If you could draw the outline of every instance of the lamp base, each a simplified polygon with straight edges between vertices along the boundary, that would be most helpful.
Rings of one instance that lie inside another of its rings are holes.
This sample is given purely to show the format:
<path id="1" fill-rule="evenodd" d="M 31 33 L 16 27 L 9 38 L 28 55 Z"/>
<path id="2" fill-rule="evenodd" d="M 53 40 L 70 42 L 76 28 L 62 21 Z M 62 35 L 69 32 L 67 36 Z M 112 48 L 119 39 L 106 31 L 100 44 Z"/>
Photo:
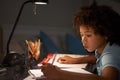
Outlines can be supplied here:
<path id="1" fill-rule="evenodd" d="M 2 63 L 3 66 L 5 67 L 9 67 L 13 66 L 20 65 L 27 67 L 31 67 L 31 68 L 37 65 L 37 62 L 33 56 L 31 59 L 27 58 L 29 57 L 19 53 L 8 53 L 5 57 Z"/>
<path id="2" fill-rule="evenodd" d="M 5 57 L 2 64 L 4 65 L 2 66 L 9 66 L 20 65 L 24 64 L 24 60 L 25 60 L 23 55 L 19 53 L 8 53 Z"/>

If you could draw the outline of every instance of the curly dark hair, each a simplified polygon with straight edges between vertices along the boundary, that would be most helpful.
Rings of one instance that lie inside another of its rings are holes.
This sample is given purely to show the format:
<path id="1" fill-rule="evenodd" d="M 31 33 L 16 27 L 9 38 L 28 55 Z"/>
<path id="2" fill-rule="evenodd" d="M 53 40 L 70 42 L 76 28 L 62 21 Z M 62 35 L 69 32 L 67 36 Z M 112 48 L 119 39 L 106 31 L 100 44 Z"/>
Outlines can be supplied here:
<path id="1" fill-rule="evenodd" d="M 103 5 L 98 5 L 100 6 L 95 5 L 93 6 L 89 6 L 83 7 L 78 11 L 76 12 L 74 16 L 73 23 L 77 33 L 79 34 L 79 31 L 80 25 L 86 25 L 87 27 L 91 27 L 93 30 L 94 28 L 94 30 L 96 34 L 101 34 L 99 35 L 104 36 L 108 37 L 108 43 L 109 41 L 111 45 L 114 43 L 120 45 L 120 29 L 119 31 L 120 23 L 120 15 L 116 12 L 110 7 Z"/>

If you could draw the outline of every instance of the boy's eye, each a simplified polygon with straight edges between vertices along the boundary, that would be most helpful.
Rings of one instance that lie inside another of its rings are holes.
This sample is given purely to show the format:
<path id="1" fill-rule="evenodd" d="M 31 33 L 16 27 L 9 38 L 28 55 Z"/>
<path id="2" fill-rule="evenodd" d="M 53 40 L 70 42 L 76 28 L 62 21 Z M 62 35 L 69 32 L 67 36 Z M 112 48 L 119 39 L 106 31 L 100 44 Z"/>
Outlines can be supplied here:
<path id="1" fill-rule="evenodd" d="M 91 37 L 93 35 L 88 34 L 90 35 L 86 35 L 87 37 Z"/>

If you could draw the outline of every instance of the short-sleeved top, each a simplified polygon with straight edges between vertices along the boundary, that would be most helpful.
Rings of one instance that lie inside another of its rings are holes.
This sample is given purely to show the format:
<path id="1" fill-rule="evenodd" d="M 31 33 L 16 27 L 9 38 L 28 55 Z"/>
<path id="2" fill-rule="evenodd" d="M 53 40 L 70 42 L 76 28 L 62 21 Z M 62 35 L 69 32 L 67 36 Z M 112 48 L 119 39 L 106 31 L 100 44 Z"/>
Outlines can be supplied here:
<path id="1" fill-rule="evenodd" d="M 97 58 L 96 65 L 98 73 L 98 75 L 101 75 L 102 71 L 105 67 L 110 66 L 117 68 L 119 71 L 119 75 L 120 73 L 120 46 L 119 46 L 115 44 L 111 45 L 108 43 L 107 44 L 104 49 L 101 55 L 97 52 L 97 51 L 96 49 L 95 54 Z"/>

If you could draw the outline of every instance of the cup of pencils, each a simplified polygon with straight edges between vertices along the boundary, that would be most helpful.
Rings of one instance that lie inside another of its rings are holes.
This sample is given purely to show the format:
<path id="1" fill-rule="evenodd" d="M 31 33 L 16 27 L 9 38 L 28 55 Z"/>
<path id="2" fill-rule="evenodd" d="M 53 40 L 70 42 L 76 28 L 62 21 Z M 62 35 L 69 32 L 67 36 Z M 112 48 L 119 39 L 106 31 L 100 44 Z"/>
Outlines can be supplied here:
<path id="1" fill-rule="evenodd" d="M 40 48 L 41 42 L 40 44 L 40 39 L 34 41 L 28 40 L 30 41 L 26 40 L 26 43 L 28 47 L 28 51 L 27 58 L 27 62 L 26 62 L 28 66 L 32 68 L 36 66 L 38 62 L 40 55 Z"/>

